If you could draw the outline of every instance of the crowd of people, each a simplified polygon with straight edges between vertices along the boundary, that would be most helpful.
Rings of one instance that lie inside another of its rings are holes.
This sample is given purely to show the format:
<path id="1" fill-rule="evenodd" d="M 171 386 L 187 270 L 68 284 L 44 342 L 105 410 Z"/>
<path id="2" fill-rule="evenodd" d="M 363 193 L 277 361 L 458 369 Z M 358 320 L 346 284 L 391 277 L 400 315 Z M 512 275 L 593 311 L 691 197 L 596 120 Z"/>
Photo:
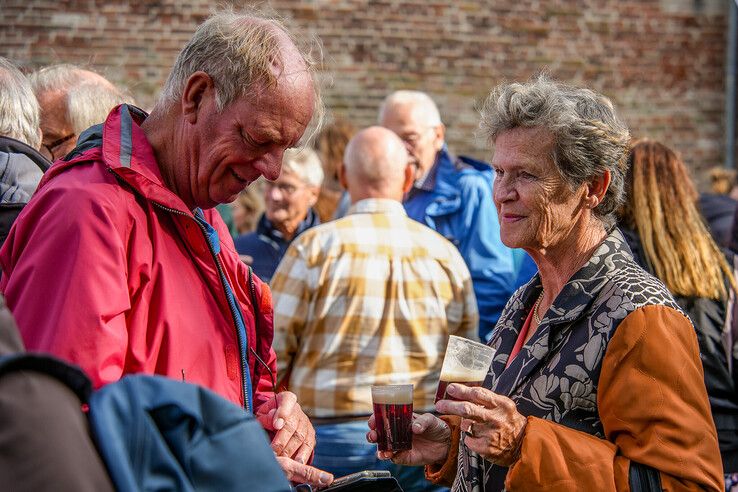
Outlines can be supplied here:
<path id="1" fill-rule="evenodd" d="M 0 289 L 10 312 L 0 308 L 0 354 L 46 352 L 81 368 L 97 389 L 131 374 L 156 374 L 204 387 L 254 415 L 268 435 L 275 458 L 288 480 L 323 489 L 337 477 L 364 470 L 389 470 L 405 491 L 598 490 L 738 490 L 738 319 L 735 314 L 738 220 L 728 185 L 700 197 L 680 156 L 662 142 L 634 138 L 607 96 L 542 77 L 493 87 L 482 110 L 480 128 L 490 144 L 490 163 L 451 153 L 439 109 L 429 95 L 416 89 L 391 92 L 377 109 L 377 125 L 361 129 L 341 118 L 323 126 L 324 109 L 316 77 L 317 64 L 299 38 L 277 20 L 226 10 L 206 19 L 180 53 L 151 111 L 139 110 L 131 95 L 95 72 L 70 65 L 47 66 L 27 76 L 0 56 Z M 55 479 L 73 490 L 110 490 L 112 485 L 85 426 L 83 409 L 49 382 L 4 375 L 0 356 L 0 482 L 36 491 Z M 413 383 L 413 449 L 378 453 L 370 387 L 397 383 Z M 482 341 L 496 350 L 483 385 L 449 384 L 446 398 L 433 402 L 449 336 Z M 51 433 L 37 432 L 45 407 L 59 415 Z M 312 121 L 318 130 L 308 145 L 298 146 Z"/>

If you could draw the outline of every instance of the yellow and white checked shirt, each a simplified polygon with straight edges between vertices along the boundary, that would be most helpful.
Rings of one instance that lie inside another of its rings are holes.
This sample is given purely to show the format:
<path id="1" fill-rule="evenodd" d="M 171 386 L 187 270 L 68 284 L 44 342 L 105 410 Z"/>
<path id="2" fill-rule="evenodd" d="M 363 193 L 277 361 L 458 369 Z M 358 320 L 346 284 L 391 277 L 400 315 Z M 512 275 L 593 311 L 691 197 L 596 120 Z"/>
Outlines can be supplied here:
<path id="1" fill-rule="evenodd" d="M 477 339 L 478 313 L 469 271 L 456 248 L 435 231 L 407 217 L 402 204 L 394 200 L 367 199 L 356 203 L 344 218 L 309 229 L 296 238 L 287 251 L 272 280 L 274 303 L 274 342 L 280 378 L 288 374 L 288 389 L 295 393 L 303 410 L 310 417 L 340 417 L 372 414 L 370 386 L 374 384 L 414 383 L 414 411 L 431 411 L 449 334 Z"/>

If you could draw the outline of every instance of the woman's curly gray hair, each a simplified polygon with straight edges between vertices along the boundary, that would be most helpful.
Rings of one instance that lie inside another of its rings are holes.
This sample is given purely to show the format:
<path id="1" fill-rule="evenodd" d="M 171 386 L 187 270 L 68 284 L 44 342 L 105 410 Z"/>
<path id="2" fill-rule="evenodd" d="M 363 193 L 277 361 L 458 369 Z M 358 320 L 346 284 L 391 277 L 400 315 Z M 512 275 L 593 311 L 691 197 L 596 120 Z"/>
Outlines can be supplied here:
<path id="1" fill-rule="evenodd" d="M 616 221 L 615 213 L 624 201 L 625 181 L 630 135 L 628 128 L 618 119 L 610 99 L 591 90 L 570 86 L 553 81 L 542 75 L 526 83 L 503 84 L 493 89 L 482 108 L 480 129 L 492 143 L 502 132 L 519 127 L 539 127 L 548 130 L 554 137 L 553 159 L 562 177 L 572 190 L 609 170 L 611 177 L 610 185 L 602 201 L 594 210 L 594 214 L 609 229 Z"/>

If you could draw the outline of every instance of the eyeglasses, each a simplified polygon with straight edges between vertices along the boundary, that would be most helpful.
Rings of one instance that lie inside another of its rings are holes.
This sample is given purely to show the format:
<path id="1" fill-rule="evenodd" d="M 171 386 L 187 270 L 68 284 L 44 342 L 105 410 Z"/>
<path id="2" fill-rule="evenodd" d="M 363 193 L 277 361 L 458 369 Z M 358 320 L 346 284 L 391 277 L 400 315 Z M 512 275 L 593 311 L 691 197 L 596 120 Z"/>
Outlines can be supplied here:
<path id="1" fill-rule="evenodd" d="M 52 161 L 56 159 L 55 154 L 55 150 L 62 144 L 68 141 L 76 136 L 75 132 L 70 134 L 56 140 L 48 144 L 41 144 L 47 151 L 49 156 Z"/>
<path id="2" fill-rule="evenodd" d="M 297 192 L 300 189 L 304 188 L 304 186 L 296 186 L 291 184 L 285 183 L 276 183 L 268 181 L 265 184 L 265 191 L 269 193 L 272 189 L 277 188 L 283 195 L 290 196 Z"/>

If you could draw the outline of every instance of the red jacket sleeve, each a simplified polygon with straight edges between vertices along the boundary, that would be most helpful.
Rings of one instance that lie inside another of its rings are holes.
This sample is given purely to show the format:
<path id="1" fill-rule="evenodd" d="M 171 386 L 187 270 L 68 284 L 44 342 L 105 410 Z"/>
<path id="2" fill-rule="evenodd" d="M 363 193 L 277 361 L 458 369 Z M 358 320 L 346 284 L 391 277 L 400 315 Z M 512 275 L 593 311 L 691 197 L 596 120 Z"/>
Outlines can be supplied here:
<path id="1" fill-rule="evenodd" d="M 115 217 L 115 209 L 105 196 L 93 196 L 91 192 L 82 188 L 70 189 L 58 186 L 42 189 L 21 213 L 0 253 L 0 263 L 3 273 L 0 287 L 15 318 L 28 350 L 48 352 L 79 365 L 88 375 L 96 387 L 119 379 L 122 373 L 127 345 L 125 313 L 131 306 L 126 279 L 127 266 L 122 235 L 128 226 Z"/>

